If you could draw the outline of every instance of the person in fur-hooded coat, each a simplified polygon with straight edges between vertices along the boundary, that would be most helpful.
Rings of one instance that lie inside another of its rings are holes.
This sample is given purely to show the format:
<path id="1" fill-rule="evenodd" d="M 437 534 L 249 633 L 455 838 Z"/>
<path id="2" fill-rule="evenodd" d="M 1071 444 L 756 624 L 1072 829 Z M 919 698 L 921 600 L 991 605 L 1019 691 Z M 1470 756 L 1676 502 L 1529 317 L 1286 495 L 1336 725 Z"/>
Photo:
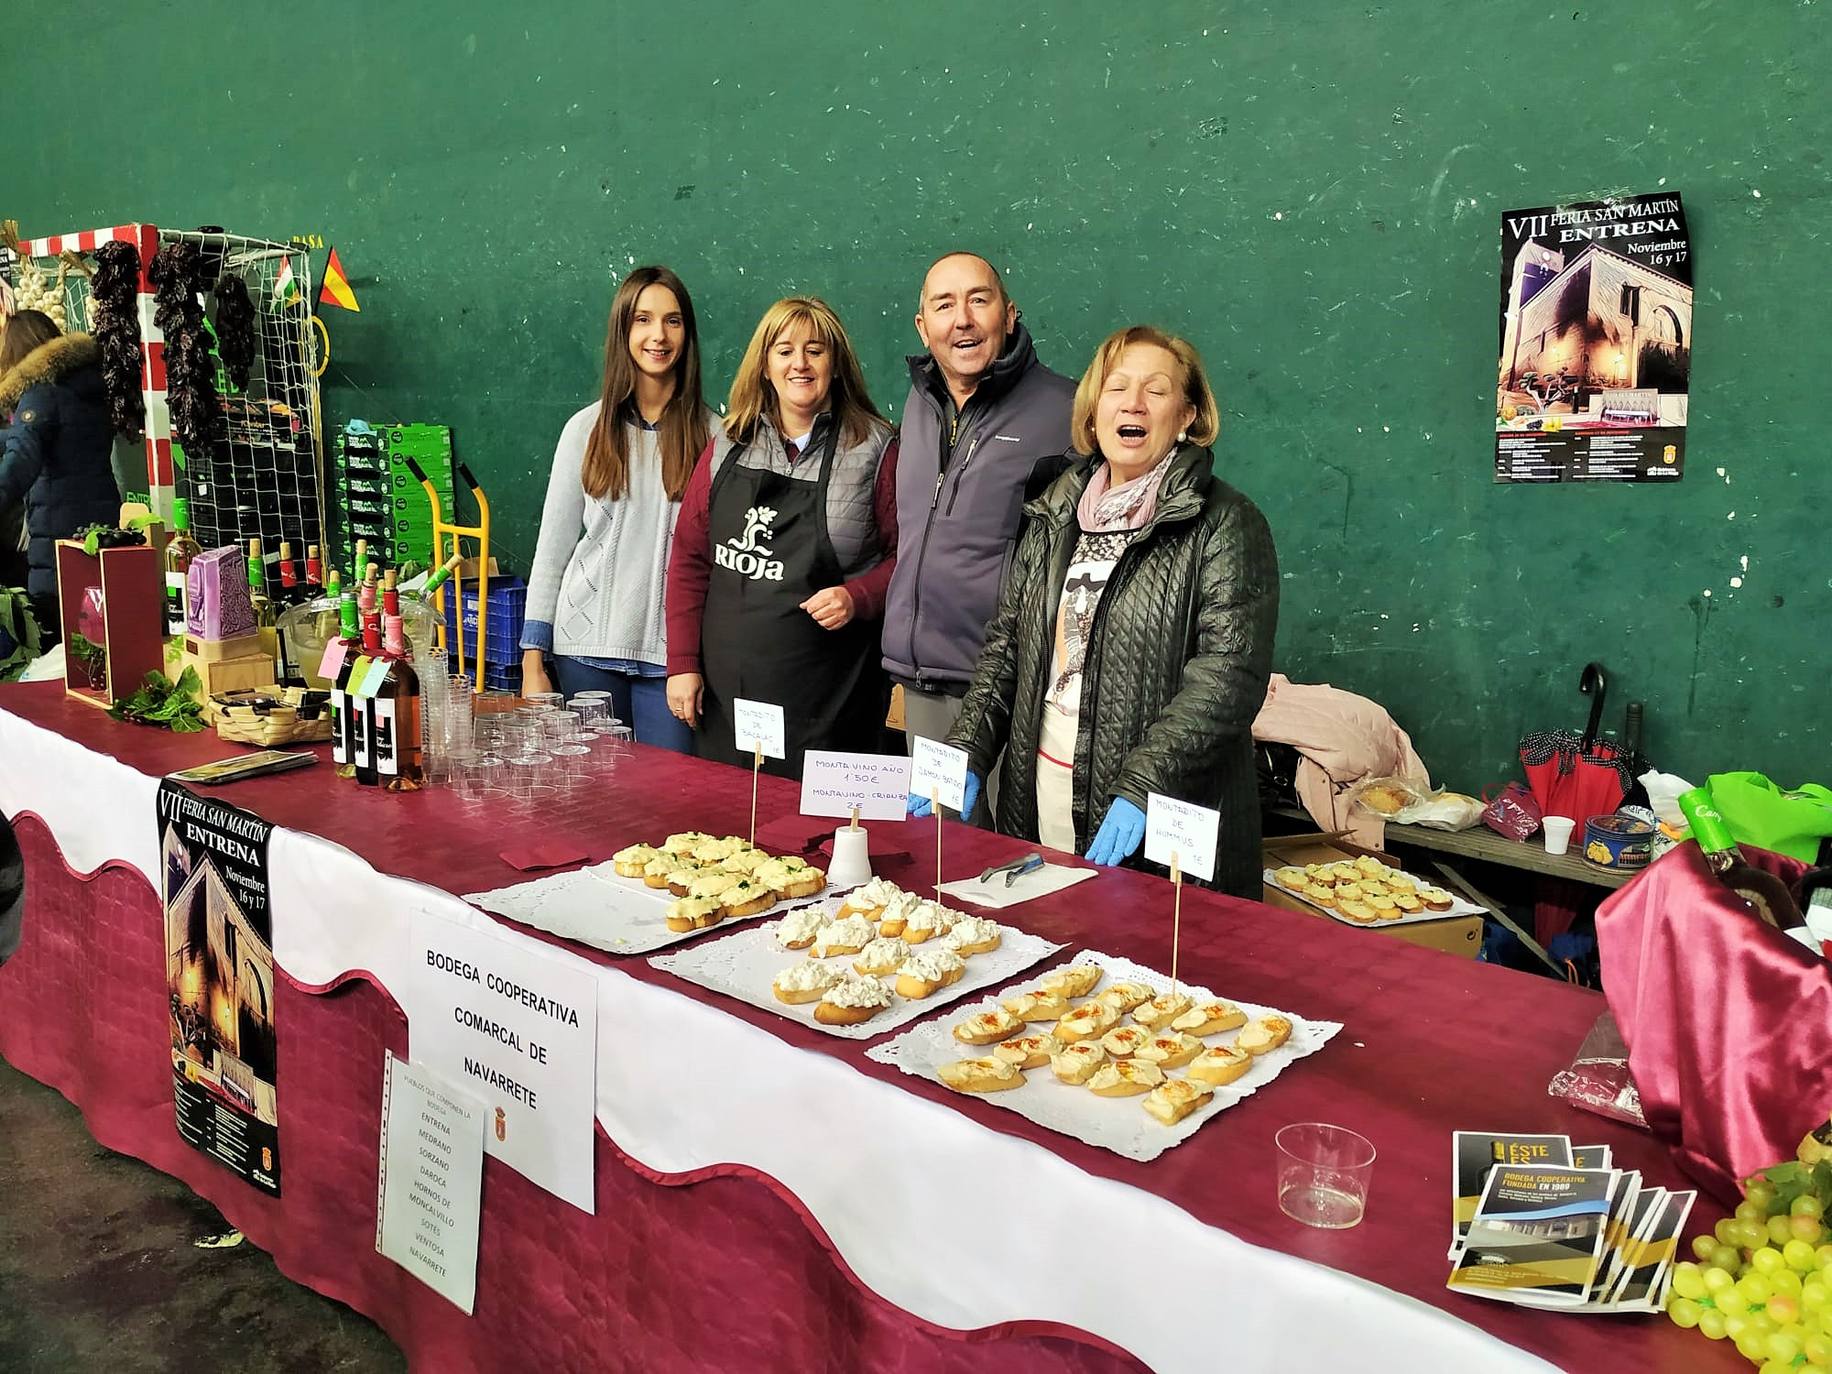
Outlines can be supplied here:
<path id="1" fill-rule="evenodd" d="M 49 318 L 36 311 L 21 311 L 10 320 L 0 341 L 0 416 L 11 416 L 0 432 L 0 509 L 23 500 L 27 537 L 27 590 L 46 638 L 55 637 L 58 628 L 55 541 L 94 523 L 114 524 L 119 516 L 120 496 L 111 465 L 112 439 L 98 345 L 88 334 L 61 334 Z"/>

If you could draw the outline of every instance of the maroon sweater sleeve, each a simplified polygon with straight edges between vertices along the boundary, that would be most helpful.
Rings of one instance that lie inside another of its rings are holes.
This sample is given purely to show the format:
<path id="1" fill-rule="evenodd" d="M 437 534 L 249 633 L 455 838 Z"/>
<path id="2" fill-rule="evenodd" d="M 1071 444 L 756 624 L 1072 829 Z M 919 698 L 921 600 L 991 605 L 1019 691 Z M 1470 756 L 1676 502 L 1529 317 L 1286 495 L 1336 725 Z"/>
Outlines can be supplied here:
<path id="1" fill-rule="evenodd" d="M 881 562 L 842 585 L 852 598 L 856 616 L 863 619 L 880 619 L 883 614 L 889 585 L 895 569 L 898 539 L 896 488 L 896 473 L 900 441 L 893 438 L 881 461 L 874 490 L 874 517 L 885 556 Z"/>
<path id="2" fill-rule="evenodd" d="M 665 614 L 667 637 L 667 674 L 701 673 L 701 622 L 710 572 L 709 516 L 712 444 L 702 452 L 682 497 L 670 551 L 665 592 Z"/>

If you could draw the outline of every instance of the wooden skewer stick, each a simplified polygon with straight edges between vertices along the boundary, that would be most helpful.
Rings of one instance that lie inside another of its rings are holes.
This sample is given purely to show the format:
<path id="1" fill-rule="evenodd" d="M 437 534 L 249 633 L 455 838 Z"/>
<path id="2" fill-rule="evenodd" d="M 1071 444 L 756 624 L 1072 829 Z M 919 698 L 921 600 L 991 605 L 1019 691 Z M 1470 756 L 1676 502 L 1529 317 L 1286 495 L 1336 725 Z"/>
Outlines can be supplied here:
<path id="1" fill-rule="evenodd" d="M 750 840 L 751 847 L 755 848 L 758 782 L 763 755 L 761 744 L 756 744 L 754 750 L 753 783 L 751 803 Z"/>
<path id="2" fill-rule="evenodd" d="M 937 896 L 941 896 L 942 872 L 942 833 L 943 819 L 938 786 L 932 786 L 930 801 L 936 824 L 936 862 L 937 866 L 935 888 Z"/>
<path id="3" fill-rule="evenodd" d="M 1170 870 L 1174 888 L 1173 942 L 1172 968 L 1173 996 L 1178 993 L 1178 967 L 1180 940 L 1180 917 L 1182 882 L 1182 876 L 1178 852 L 1173 850 L 1170 856 Z"/>

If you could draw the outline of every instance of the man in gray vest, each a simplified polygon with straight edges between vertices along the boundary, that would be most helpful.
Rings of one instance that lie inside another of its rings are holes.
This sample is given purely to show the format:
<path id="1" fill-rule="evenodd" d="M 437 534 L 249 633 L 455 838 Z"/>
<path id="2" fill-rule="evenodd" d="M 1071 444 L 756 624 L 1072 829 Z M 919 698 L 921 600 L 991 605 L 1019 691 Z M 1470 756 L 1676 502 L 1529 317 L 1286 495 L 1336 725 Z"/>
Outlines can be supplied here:
<path id="1" fill-rule="evenodd" d="M 884 668 L 903 688 L 906 737 L 945 740 L 956 718 L 994 610 L 1025 502 L 1065 466 L 1075 382 L 1043 366 L 995 267 L 977 255 L 956 251 L 936 260 L 925 277 L 914 325 L 928 352 L 908 357 L 912 385 L 903 414 L 897 483 L 898 559 L 888 593 L 882 640 Z M 968 818 L 988 825 L 996 774 Z"/>

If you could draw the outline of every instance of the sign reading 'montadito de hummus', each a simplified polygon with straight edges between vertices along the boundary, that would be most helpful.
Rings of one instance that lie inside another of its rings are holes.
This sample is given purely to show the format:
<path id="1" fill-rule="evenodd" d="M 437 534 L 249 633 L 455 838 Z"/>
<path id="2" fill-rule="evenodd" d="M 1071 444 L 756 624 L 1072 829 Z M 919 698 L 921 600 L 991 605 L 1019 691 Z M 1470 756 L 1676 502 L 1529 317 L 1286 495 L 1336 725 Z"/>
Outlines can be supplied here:
<path id="1" fill-rule="evenodd" d="M 414 976 L 409 1009 L 412 1060 L 454 1080 L 489 1108 L 484 1149 L 544 1188 L 589 1213 L 593 1212 L 596 1022 L 596 981 L 590 972 L 566 959 L 537 952 L 523 944 L 429 914 L 414 920 Z"/>

